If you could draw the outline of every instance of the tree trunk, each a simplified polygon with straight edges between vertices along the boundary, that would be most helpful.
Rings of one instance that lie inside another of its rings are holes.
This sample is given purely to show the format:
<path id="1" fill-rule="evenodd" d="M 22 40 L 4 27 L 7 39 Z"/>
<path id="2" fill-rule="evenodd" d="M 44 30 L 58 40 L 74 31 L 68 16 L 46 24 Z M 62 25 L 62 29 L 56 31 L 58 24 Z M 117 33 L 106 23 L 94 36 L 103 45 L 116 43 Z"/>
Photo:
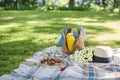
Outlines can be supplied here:
<path id="1" fill-rule="evenodd" d="M 46 3 L 46 0 L 42 0 L 43 2 L 42 3 L 44 7 Z"/>
<path id="2" fill-rule="evenodd" d="M 105 1 L 107 0 L 102 0 L 102 4 L 104 8 L 107 6 L 106 2 Z"/>
<path id="3" fill-rule="evenodd" d="M 114 0 L 114 8 L 117 8 L 118 6 L 117 0 Z"/>
<path id="4" fill-rule="evenodd" d="M 17 0 L 17 9 L 20 10 L 20 0 Z"/>
<path id="5" fill-rule="evenodd" d="M 69 5 L 70 9 L 72 6 L 73 8 L 75 4 L 75 0 L 69 0 Z"/>

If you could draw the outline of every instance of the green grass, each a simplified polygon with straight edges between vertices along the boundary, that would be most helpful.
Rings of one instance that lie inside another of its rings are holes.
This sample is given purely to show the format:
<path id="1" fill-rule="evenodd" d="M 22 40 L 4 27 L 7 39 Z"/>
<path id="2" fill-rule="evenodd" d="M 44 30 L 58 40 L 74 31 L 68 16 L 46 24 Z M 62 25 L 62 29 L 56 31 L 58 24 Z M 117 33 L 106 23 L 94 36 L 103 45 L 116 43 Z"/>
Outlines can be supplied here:
<path id="1" fill-rule="evenodd" d="M 105 45 L 113 47 L 111 48 L 116 48 L 120 47 L 120 36 L 119 38 L 120 30 L 120 17 L 119 13 L 98 12 L 90 11 L 49 11 L 45 12 L 37 11 L 0 11 L 0 75 L 6 74 L 11 72 L 12 71 L 16 68 L 18 68 L 19 64 L 24 61 L 28 58 L 30 57 L 37 51 L 43 50 L 44 48 L 55 45 L 58 45 L 58 40 L 60 37 L 62 29 L 69 26 L 76 28 L 78 27 L 81 20 L 84 22 L 82 23 L 86 31 L 87 36 L 86 37 L 85 46 L 88 47 L 92 47 L 93 49 L 98 45 Z M 73 16 L 73 17 L 69 19 L 70 16 L 74 14 L 78 16 Z"/>

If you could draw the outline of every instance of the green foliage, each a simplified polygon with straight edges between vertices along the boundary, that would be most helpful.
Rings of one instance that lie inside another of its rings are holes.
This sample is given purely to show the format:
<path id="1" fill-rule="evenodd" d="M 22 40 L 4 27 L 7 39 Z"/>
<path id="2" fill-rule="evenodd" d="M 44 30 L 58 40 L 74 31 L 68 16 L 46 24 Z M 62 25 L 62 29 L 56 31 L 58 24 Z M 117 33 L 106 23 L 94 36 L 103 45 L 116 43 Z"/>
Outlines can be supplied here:
<path id="1" fill-rule="evenodd" d="M 80 11 L 84 11 L 89 9 L 87 6 L 83 5 L 84 6 L 74 7 L 69 8 L 65 7 L 59 7 L 59 10 L 67 10 Z"/>
<path id="2" fill-rule="evenodd" d="M 46 1 L 44 0 L 43 3 L 37 3 L 36 0 L 15 0 L 17 1 L 11 0 L 5 0 L 5 1 L 0 3 L 0 7 L 4 7 L 5 10 L 31 10 L 36 9 L 44 11 L 49 10 L 60 10 L 58 9 L 62 10 L 60 9 L 65 10 L 86 10 L 90 7 L 89 4 L 91 1 L 93 0 L 83 0 L 83 3 L 85 2 L 89 3 L 88 4 L 81 4 L 83 5 L 78 4 L 78 6 L 74 6 L 78 3 L 75 2 L 75 0 L 58 0 L 55 2 L 52 1 L 54 0 L 48 0 Z M 67 9 L 66 7 L 67 5 Z"/>
<path id="3" fill-rule="evenodd" d="M 0 7 L 2 7 L 6 10 L 20 10 L 18 9 L 23 10 L 28 10 L 35 9 L 37 7 L 36 4 L 36 0 L 4 0 L 1 2 L 0 0 Z"/>
<path id="4" fill-rule="evenodd" d="M 106 3 L 107 4 L 105 8 L 106 8 L 107 11 L 113 11 L 114 7 L 114 0 L 106 0 L 105 4 Z"/>
<path id="5" fill-rule="evenodd" d="M 117 8 L 118 10 L 120 6 L 119 5 L 120 1 L 118 0 L 102 0 L 102 2 L 95 2 L 94 6 L 91 7 L 97 10 L 105 10 L 109 12 L 115 11 L 113 10 Z M 99 1 L 100 0 L 98 0 L 98 1 Z M 119 10 L 118 11 L 119 13 Z"/>

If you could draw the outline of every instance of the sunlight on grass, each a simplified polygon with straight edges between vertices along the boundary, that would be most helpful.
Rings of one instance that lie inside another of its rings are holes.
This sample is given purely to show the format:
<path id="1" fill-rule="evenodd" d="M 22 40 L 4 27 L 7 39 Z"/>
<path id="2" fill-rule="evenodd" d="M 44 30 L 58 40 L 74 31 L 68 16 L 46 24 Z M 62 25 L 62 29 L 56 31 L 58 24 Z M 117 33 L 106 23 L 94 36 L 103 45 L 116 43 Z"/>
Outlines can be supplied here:
<path id="1" fill-rule="evenodd" d="M 45 34 L 39 33 L 41 34 L 36 34 L 34 37 L 36 38 L 32 41 L 38 44 L 42 44 L 45 43 L 49 45 L 52 44 L 57 45 L 58 40 L 60 37 L 60 35 L 54 34 Z"/>
<path id="2" fill-rule="evenodd" d="M 119 38 L 120 34 L 102 34 L 100 35 L 94 39 L 92 40 L 102 41 L 104 41 L 109 40 L 107 41 L 111 40 L 109 41 L 114 40 L 120 40 L 120 36 Z"/>
<path id="3" fill-rule="evenodd" d="M 39 15 L 30 15 L 26 16 L 22 16 L 24 17 L 35 18 L 39 17 Z M 20 15 L 20 17 L 21 17 L 21 16 Z"/>
<path id="4" fill-rule="evenodd" d="M 101 26 L 103 24 L 100 24 L 104 22 L 99 22 L 99 20 L 90 18 L 63 18 L 63 20 L 67 21 L 64 23 L 72 24 L 79 25 L 83 24 L 81 25 L 89 25 L 94 26 L 92 25 L 97 26 Z"/>
<path id="5" fill-rule="evenodd" d="M 110 16 L 114 16 L 118 14 L 116 13 L 112 13 L 108 14 Z"/>
<path id="6" fill-rule="evenodd" d="M 104 24 L 103 25 L 103 26 L 111 28 L 118 30 L 120 30 L 120 21 L 110 21 L 112 22 L 107 22 Z"/>
<path id="7" fill-rule="evenodd" d="M 85 18 L 63 18 L 63 20 L 74 22 L 72 21 L 99 21 L 97 19 Z"/>
<path id="8" fill-rule="evenodd" d="M 34 34 L 35 36 L 34 37 L 42 39 L 50 39 L 51 38 L 52 39 L 54 37 L 58 37 L 58 35 L 56 34 L 49 34 L 45 33 L 42 33 L 38 34 Z"/>
<path id="9" fill-rule="evenodd" d="M 11 39 L 4 40 L 2 41 L 1 39 L 1 43 L 12 42 L 17 41 L 26 40 L 26 38 L 24 37 L 13 37 L 15 38 L 11 37 L 9 38 Z"/>
<path id="10" fill-rule="evenodd" d="M 5 28 L 12 27 L 17 27 L 21 25 L 20 23 L 9 23 L 11 24 L 1 25 L 0 26 L 0 30 Z"/>
<path id="11" fill-rule="evenodd" d="M 11 16 L 7 17 L 1 17 L 1 20 L 10 20 L 15 18 L 13 17 L 9 17 Z"/>
<path id="12" fill-rule="evenodd" d="M 42 26 L 44 25 L 45 26 L 50 26 L 49 22 L 51 21 L 48 20 L 45 20 L 41 21 L 30 21 L 26 22 L 27 24 L 32 25 L 36 25 L 39 26 L 37 25 Z"/>

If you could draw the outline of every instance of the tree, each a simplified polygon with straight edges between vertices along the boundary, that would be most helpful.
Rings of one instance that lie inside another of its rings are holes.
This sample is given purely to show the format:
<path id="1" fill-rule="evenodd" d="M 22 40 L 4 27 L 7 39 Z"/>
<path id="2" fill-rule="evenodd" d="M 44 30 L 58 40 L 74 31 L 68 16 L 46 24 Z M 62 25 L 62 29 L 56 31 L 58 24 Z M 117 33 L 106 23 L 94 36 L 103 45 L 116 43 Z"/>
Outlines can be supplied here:
<path id="1" fill-rule="evenodd" d="M 70 8 L 75 6 L 75 0 L 69 0 L 69 6 Z"/>
<path id="2" fill-rule="evenodd" d="M 104 9 L 109 11 L 113 11 L 114 9 L 119 7 L 119 0 L 103 0 L 100 2 L 101 1 L 101 0 L 96 0 L 95 1 L 98 6 L 100 6 L 102 5 L 102 7 L 104 7 Z M 101 4 L 101 5 L 100 4 L 101 3 Z"/>
<path id="3" fill-rule="evenodd" d="M 42 0 L 42 3 L 44 7 L 46 3 L 46 0 Z"/>
<path id="4" fill-rule="evenodd" d="M 16 0 L 17 6 L 16 4 L 18 11 L 20 8 L 20 0 Z"/>
<path id="5" fill-rule="evenodd" d="M 120 5 L 120 0 L 114 0 L 114 8 L 118 8 Z"/>

